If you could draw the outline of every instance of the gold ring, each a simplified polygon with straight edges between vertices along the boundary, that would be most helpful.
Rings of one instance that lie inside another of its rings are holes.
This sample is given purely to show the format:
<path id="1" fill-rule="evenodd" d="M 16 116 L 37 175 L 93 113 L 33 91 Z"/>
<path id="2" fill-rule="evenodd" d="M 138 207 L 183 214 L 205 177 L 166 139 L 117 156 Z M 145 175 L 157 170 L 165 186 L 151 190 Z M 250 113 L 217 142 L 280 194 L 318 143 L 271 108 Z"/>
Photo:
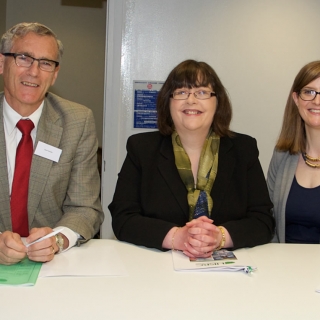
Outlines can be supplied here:
<path id="1" fill-rule="evenodd" d="M 52 254 L 55 254 L 55 250 L 53 246 L 52 247 Z"/>

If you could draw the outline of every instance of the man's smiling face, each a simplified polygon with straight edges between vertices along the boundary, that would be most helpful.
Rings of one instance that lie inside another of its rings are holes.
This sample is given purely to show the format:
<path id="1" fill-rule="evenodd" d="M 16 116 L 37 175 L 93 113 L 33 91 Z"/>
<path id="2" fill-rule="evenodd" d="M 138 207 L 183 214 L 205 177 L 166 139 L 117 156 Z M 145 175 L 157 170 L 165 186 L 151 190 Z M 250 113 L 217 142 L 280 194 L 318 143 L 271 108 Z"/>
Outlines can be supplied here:
<path id="1" fill-rule="evenodd" d="M 34 61 L 32 65 L 29 68 L 17 66 L 13 57 L 0 55 L 0 74 L 3 73 L 4 85 L 4 89 L 5 97 L 9 105 L 17 112 L 23 116 L 27 116 L 34 112 L 40 105 L 44 99 L 46 93 L 51 85 L 53 85 L 58 75 L 59 67 L 58 67 L 52 72 L 44 71 L 39 68 L 38 61 Z M 21 38 L 16 39 L 11 50 L 12 53 L 17 53 L 26 54 L 35 58 L 41 59 L 58 60 L 58 47 L 55 38 L 50 36 L 40 36 L 32 32 Z"/>

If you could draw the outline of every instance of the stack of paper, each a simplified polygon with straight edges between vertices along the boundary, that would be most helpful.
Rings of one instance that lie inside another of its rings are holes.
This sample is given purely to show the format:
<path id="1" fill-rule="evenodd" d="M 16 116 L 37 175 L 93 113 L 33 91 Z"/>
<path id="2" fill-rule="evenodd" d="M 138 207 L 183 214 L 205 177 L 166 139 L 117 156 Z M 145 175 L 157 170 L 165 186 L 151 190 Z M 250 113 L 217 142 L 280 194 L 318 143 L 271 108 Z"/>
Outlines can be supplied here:
<path id="1" fill-rule="evenodd" d="M 180 251 L 172 251 L 173 263 L 175 271 L 243 271 L 246 273 L 250 273 L 256 269 L 252 262 L 250 257 L 246 249 L 242 249 L 235 251 L 229 251 L 225 249 L 214 252 L 211 257 L 207 258 L 203 258 L 191 259 L 186 256 Z"/>

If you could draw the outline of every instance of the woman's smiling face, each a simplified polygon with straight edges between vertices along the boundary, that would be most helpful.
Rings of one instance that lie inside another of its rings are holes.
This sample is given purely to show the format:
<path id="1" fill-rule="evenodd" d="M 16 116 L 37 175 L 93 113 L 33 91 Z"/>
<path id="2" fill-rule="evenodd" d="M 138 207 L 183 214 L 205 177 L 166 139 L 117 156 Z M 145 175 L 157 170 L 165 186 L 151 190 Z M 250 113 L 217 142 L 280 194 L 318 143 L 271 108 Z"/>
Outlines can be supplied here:
<path id="1" fill-rule="evenodd" d="M 312 101 L 305 101 L 299 97 L 298 93 L 294 92 L 292 96 L 298 108 L 300 116 L 304 120 L 306 127 L 315 128 L 320 129 L 320 96 L 318 93 L 316 96 Z M 301 89 L 304 90 L 310 90 L 318 92 L 320 92 L 320 78 L 317 78 Z"/>
<path id="2" fill-rule="evenodd" d="M 206 91 L 211 92 L 213 91 L 211 87 L 194 87 L 190 89 L 188 88 L 180 88 L 175 90 L 175 92 L 181 91 L 185 91 L 191 93 L 187 99 L 183 100 L 170 99 L 170 112 L 175 128 L 179 135 L 183 134 L 185 132 L 208 132 L 211 126 L 216 110 L 217 104 L 217 100 L 215 96 L 212 96 L 208 99 L 202 100 L 195 97 L 194 93 L 202 90 Z"/>

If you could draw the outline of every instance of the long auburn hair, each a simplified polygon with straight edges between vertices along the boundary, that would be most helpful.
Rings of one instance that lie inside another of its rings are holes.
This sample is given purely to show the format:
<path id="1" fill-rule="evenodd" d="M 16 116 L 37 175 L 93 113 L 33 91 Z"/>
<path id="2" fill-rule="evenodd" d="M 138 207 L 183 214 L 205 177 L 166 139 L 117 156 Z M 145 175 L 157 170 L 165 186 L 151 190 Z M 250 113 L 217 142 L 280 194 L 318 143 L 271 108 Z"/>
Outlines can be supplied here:
<path id="1" fill-rule="evenodd" d="M 293 98 L 293 93 L 299 94 L 302 89 L 311 82 L 320 77 L 320 59 L 309 63 L 304 66 L 299 72 L 295 78 L 288 97 L 284 113 L 282 128 L 275 148 L 279 151 L 289 151 L 290 154 L 296 154 L 300 152 L 305 152 L 306 148 L 306 139 L 305 122 L 301 117 L 295 102 Z"/>

